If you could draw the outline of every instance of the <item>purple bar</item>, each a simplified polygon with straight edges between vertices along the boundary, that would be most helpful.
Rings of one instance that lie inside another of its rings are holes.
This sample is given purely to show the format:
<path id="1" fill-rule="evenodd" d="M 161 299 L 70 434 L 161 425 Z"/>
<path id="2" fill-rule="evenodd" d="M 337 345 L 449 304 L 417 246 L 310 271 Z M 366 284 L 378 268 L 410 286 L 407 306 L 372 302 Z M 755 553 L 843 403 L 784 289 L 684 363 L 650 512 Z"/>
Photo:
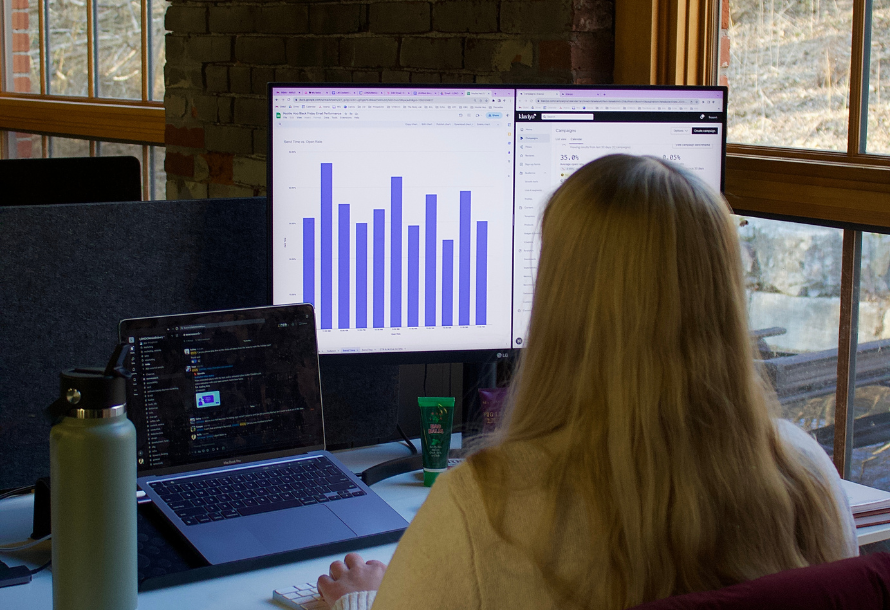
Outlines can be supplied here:
<path id="1" fill-rule="evenodd" d="M 385 240 L 385 209 L 375 209 L 373 213 L 373 324 L 375 328 L 384 328 L 384 286 Z"/>
<path id="2" fill-rule="evenodd" d="M 460 191 L 459 245 L 459 287 L 458 296 L 459 300 L 458 307 L 459 325 L 465 326 L 470 324 L 470 281 L 471 265 L 470 260 L 471 238 L 471 191 Z"/>
<path id="3" fill-rule="evenodd" d="M 390 327 L 395 328 L 401 327 L 402 269 L 402 177 L 391 177 L 391 318 Z"/>
<path id="4" fill-rule="evenodd" d="M 486 325 L 487 295 L 487 221 L 477 221 L 476 275 L 476 325 Z"/>
<path id="5" fill-rule="evenodd" d="M 321 163 L 321 170 L 321 293 L 320 297 L 321 303 L 321 329 L 332 329 L 332 308 L 333 260 L 332 243 L 333 239 L 332 198 L 332 163 Z"/>
<path id="6" fill-rule="evenodd" d="M 349 221 L 350 217 L 350 204 L 339 204 L 338 241 L 338 328 L 344 329 L 349 328 L 349 307 L 350 263 L 349 259 L 350 249 Z"/>
<path id="7" fill-rule="evenodd" d="M 368 223 L 356 223 L 356 328 L 367 328 L 368 280 L 368 267 L 367 263 L 368 253 Z"/>
<path id="8" fill-rule="evenodd" d="M 437 198 L 435 194 L 426 194 L 425 261 L 425 326 L 436 326 L 436 239 L 437 229 L 436 225 L 437 213 Z"/>
<path id="9" fill-rule="evenodd" d="M 443 240 L 442 275 L 442 326 L 453 326 L 453 260 L 454 240 Z"/>
<path id="10" fill-rule="evenodd" d="M 303 218 L 303 302 L 315 305 L 315 235 L 314 231 L 315 227 L 315 218 Z"/>
<path id="11" fill-rule="evenodd" d="M 419 225 L 408 225 L 408 248 L 407 311 L 408 327 L 417 327 L 419 315 L 419 259 L 420 241 L 419 237 L 420 229 Z"/>

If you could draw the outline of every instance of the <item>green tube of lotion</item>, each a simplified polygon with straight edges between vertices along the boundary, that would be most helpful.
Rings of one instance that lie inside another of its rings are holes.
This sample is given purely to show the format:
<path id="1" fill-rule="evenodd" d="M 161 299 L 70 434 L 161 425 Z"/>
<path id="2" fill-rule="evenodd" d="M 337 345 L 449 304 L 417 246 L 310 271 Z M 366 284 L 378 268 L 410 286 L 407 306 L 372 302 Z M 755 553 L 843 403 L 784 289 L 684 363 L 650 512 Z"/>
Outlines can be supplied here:
<path id="1" fill-rule="evenodd" d="M 439 474 L 447 469 L 448 457 L 450 446 L 455 398 L 451 397 L 417 397 L 421 415 L 421 433 L 422 455 L 424 471 L 424 486 L 431 486 Z"/>

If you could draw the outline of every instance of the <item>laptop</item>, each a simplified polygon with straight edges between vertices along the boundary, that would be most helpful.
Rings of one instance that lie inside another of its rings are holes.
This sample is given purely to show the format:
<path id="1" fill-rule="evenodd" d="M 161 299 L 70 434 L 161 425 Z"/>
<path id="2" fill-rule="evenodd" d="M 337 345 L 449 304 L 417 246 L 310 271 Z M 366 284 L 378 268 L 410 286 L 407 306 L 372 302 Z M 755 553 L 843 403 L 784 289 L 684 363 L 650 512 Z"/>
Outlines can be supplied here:
<path id="1" fill-rule="evenodd" d="M 371 545 L 396 540 L 408 523 L 325 448 L 325 433 L 313 306 L 299 304 L 122 320 L 119 330 L 121 341 L 131 343 L 133 376 L 128 385 L 128 412 L 137 430 L 137 483 L 164 516 L 210 565 L 309 549 L 323 551 L 325 546 L 351 541 Z"/>

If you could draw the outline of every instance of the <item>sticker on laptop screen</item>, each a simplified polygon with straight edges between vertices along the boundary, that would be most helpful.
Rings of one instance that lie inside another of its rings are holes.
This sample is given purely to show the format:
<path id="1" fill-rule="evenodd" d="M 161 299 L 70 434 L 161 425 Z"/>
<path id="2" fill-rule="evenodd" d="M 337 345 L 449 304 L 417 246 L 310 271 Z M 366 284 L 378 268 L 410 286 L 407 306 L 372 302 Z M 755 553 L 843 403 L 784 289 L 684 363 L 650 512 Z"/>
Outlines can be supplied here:
<path id="1" fill-rule="evenodd" d="M 221 405 L 219 391 L 212 391 L 210 392 L 204 392 L 196 394 L 197 408 L 214 407 Z"/>

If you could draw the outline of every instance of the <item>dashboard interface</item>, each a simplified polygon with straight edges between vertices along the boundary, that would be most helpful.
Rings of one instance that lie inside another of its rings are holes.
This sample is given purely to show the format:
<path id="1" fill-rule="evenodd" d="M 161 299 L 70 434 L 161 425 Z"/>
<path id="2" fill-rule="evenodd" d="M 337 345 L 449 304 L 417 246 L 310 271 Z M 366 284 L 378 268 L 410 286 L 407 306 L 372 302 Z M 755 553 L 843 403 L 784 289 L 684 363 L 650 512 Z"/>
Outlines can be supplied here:
<path id="1" fill-rule="evenodd" d="M 718 190 L 722 187 L 726 122 L 726 88 L 502 87 L 356 85 L 352 86 L 270 84 L 270 188 L 272 207 L 272 304 L 304 302 L 315 306 L 320 354 L 495 350 L 523 347 L 526 341 L 538 254 L 540 216 L 551 194 L 574 170 L 599 157 L 614 153 L 658 156 L 688 168 Z"/>

